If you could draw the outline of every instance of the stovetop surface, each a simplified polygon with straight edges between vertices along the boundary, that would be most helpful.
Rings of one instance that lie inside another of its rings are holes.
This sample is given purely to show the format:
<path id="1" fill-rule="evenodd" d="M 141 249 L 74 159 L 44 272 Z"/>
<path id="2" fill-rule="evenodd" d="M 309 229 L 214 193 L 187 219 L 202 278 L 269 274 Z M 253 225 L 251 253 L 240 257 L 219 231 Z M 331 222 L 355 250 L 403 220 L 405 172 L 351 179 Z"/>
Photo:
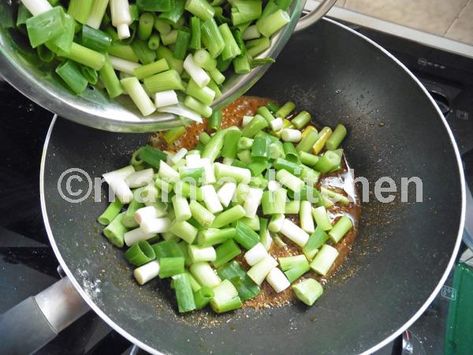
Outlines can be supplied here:
<path id="1" fill-rule="evenodd" d="M 42 148 L 47 131 L 53 115 L 31 102 L 4 82 L 0 81 L 0 108 L 2 123 L 0 130 L 0 155 L 2 162 L 0 169 L 0 269 L 2 276 L 0 280 L 0 314 L 23 299 L 40 291 L 58 279 L 57 261 L 49 245 L 41 214 L 39 192 L 39 171 Z M 434 97 L 445 114 L 455 136 L 463 156 L 467 181 L 473 182 L 473 65 L 472 61 L 364 29 L 357 29 L 389 49 L 418 76 Z M 89 312 L 38 353 L 43 354 L 114 354 L 128 352 L 131 344 L 113 331 L 94 314 Z M 448 306 L 448 296 L 439 295 L 425 313 L 411 328 L 416 346 L 413 354 L 442 354 L 445 323 Z M 381 354 L 393 354 L 393 343 L 378 352 Z"/>

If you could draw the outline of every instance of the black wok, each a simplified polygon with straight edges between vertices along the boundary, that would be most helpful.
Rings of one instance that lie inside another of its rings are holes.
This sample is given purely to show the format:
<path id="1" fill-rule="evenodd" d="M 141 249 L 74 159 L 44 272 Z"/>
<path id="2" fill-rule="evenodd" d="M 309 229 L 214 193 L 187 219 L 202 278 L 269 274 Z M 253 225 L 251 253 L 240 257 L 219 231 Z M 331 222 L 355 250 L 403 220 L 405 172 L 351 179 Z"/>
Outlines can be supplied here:
<path id="1" fill-rule="evenodd" d="M 277 309 L 258 311 L 247 309 L 220 316 L 202 313 L 185 316 L 176 315 L 174 300 L 160 287 L 158 281 L 140 287 L 136 284 L 120 250 L 113 248 L 101 234 L 96 218 L 106 205 L 104 191 L 101 204 L 94 202 L 93 193 L 84 202 L 73 204 L 60 197 L 57 186 L 60 175 L 69 168 L 81 168 L 93 177 L 127 164 L 131 152 L 147 141 L 147 135 L 123 135 L 94 130 L 59 119 L 51 126 L 44 152 L 41 184 L 43 213 L 51 243 L 64 270 L 87 303 L 118 332 L 148 351 L 177 354 L 192 353 L 287 353 L 321 353 L 350 354 L 378 349 L 411 324 L 425 309 L 439 290 L 451 267 L 460 243 L 464 219 L 464 187 L 459 155 L 451 134 L 442 115 L 424 88 L 400 63 L 374 43 L 343 26 L 327 19 L 295 35 L 263 79 L 251 90 L 252 94 L 282 100 L 294 100 L 298 106 L 314 113 L 316 121 L 333 126 L 340 121 L 347 124 L 350 133 L 345 148 L 356 175 L 366 177 L 372 184 L 382 176 L 392 177 L 398 185 L 402 177 L 420 177 L 423 182 L 423 203 L 414 203 L 415 195 L 411 190 L 410 203 L 401 203 L 399 191 L 392 203 L 384 204 L 373 198 L 363 206 L 358 239 L 344 266 L 330 282 L 323 296 L 312 309 L 296 304 Z"/>

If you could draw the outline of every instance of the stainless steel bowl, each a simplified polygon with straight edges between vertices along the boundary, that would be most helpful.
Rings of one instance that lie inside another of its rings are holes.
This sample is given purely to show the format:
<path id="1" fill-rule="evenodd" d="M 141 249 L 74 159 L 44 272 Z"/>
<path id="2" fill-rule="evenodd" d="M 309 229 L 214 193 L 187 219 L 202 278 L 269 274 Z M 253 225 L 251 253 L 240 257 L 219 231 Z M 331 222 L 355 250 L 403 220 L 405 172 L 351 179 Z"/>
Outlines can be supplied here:
<path id="1" fill-rule="evenodd" d="M 18 90 L 33 101 L 47 109 L 61 116 L 81 124 L 104 130 L 122 132 L 141 132 L 161 130 L 171 128 L 182 124 L 181 120 L 174 115 L 158 113 L 144 118 L 138 111 L 128 97 L 124 96 L 114 100 L 110 100 L 104 91 L 93 88 L 87 89 L 82 95 L 78 96 L 71 93 L 56 76 L 50 66 L 39 61 L 35 54 L 15 28 L 16 12 L 16 2 L 9 0 L 0 2 L 0 66 L 1 76 Z M 225 82 L 222 91 L 222 96 L 213 104 L 214 108 L 222 107 L 247 91 L 268 70 L 269 64 L 254 69 L 250 73 L 243 75 L 234 75 Z M 305 0 L 294 0 L 289 12 L 291 20 L 288 25 L 272 38 L 271 47 L 260 56 L 276 58 L 287 42 L 298 23 L 304 4 Z M 299 24 L 298 28 L 304 28 L 321 18 L 333 5 L 336 0 L 324 0 L 313 12 L 303 18 Z"/>

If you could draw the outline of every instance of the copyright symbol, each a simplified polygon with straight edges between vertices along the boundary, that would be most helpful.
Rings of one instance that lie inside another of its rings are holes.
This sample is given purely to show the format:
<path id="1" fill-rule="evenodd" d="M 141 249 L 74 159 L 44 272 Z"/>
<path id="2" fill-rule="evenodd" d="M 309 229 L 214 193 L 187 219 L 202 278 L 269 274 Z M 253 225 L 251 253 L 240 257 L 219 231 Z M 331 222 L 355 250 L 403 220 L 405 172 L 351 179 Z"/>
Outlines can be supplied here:
<path id="1" fill-rule="evenodd" d="M 79 203 L 83 201 L 89 197 L 92 191 L 93 187 L 92 180 L 88 173 L 82 169 L 78 168 L 70 168 L 63 172 L 60 176 L 57 183 L 57 189 L 61 197 L 66 201 L 70 203 Z"/>

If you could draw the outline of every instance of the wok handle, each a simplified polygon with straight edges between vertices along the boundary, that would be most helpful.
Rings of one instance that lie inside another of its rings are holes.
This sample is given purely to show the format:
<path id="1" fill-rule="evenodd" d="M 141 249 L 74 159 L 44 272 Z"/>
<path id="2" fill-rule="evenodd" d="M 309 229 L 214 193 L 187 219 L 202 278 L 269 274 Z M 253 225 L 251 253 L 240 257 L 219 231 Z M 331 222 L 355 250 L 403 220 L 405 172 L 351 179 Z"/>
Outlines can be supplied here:
<path id="1" fill-rule="evenodd" d="M 326 14 L 333 6 L 337 0 L 324 0 L 319 3 L 317 7 L 309 13 L 300 19 L 296 26 L 295 31 L 299 31 L 304 29 L 316 22 Z"/>
<path id="2" fill-rule="evenodd" d="M 49 342 L 61 331 L 87 312 L 90 309 L 66 276 L 35 296 L 31 296 L 7 311 L 0 316 L 0 354 L 29 354 L 39 349 Z"/>

